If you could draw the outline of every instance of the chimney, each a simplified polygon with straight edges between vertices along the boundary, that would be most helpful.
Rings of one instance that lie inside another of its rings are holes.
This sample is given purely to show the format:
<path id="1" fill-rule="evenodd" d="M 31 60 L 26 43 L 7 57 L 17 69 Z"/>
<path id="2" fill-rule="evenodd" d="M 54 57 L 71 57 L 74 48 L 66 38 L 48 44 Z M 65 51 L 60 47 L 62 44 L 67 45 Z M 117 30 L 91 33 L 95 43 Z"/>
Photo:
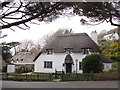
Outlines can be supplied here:
<path id="1" fill-rule="evenodd" d="M 96 30 L 94 31 L 92 31 L 91 34 L 91 38 L 97 45 L 98 43 L 98 38 Z"/>

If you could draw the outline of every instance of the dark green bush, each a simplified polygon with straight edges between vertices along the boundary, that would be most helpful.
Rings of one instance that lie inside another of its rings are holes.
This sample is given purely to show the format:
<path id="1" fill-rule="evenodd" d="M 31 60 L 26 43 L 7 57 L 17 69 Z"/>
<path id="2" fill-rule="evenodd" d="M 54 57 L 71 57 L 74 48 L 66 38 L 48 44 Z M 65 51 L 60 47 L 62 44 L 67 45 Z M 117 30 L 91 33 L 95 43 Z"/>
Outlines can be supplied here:
<path id="1" fill-rule="evenodd" d="M 90 72 L 97 73 L 102 72 L 103 68 L 103 64 L 101 60 L 101 58 L 99 54 L 90 54 L 92 55 L 87 55 L 84 59 L 83 57 L 82 64 L 83 73 L 92 73 Z"/>

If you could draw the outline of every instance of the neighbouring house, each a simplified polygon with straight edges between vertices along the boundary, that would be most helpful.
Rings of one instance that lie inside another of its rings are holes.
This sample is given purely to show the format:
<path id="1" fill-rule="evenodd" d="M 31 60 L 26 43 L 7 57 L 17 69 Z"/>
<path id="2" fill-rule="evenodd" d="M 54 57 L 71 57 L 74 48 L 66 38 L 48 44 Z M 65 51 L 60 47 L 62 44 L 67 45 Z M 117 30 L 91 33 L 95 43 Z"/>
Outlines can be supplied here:
<path id="1" fill-rule="evenodd" d="M 104 30 L 99 33 L 98 38 L 100 40 L 119 40 L 120 38 L 118 34 L 119 33 L 118 30 L 119 32 L 118 28 L 114 28 L 116 29 L 113 29 L 109 31 Z"/>
<path id="2" fill-rule="evenodd" d="M 10 73 L 15 72 L 18 68 L 22 66 L 26 66 L 30 68 L 31 69 L 33 69 L 34 65 L 34 60 L 36 55 L 31 52 L 27 51 L 21 51 L 15 55 L 11 58 L 11 64 L 7 65 L 7 72 Z"/>
<path id="3" fill-rule="evenodd" d="M 114 33 L 106 35 L 101 39 L 104 40 L 118 40 L 119 38 L 119 37 L 118 33 L 115 33 L 114 31 Z"/>
<path id="4" fill-rule="evenodd" d="M 58 71 L 64 71 L 66 73 L 72 73 L 76 72 L 79 73 L 83 73 L 81 66 L 82 59 L 86 56 L 90 54 L 96 53 L 101 55 L 102 60 L 104 64 L 104 70 L 106 71 L 111 69 L 111 63 L 112 61 L 104 55 L 100 53 L 99 47 L 97 45 L 97 36 L 95 36 L 97 32 L 95 31 L 90 34 L 94 34 L 90 36 L 93 36 L 92 39 L 85 33 L 77 33 L 62 35 L 58 36 L 53 40 L 46 45 L 41 51 L 35 59 L 35 63 L 34 72 L 43 73 L 55 73 L 56 69 Z"/>
<path id="5" fill-rule="evenodd" d="M 16 55 L 11 58 L 11 63 L 15 65 L 27 65 L 34 64 L 34 61 L 33 61 L 35 57 L 31 52 L 26 51 L 22 52 L 22 51 L 16 54 Z"/>

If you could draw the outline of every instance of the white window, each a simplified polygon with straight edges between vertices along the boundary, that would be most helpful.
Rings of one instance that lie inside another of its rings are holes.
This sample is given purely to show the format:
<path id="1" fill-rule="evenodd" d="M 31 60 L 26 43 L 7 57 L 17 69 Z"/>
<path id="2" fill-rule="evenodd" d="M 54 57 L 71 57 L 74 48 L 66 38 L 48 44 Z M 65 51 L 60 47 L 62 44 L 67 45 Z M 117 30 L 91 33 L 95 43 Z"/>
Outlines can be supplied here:
<path id="1" fill-rule="evenodd" d="M 44 61 L 44 68 L 52 68 L 52 61 Z"/>
<path id="2" fill-rule="evenodd" d="M 23 59 L 20 60 L 23 61 Z"/>
<path id="3" fill-rule="evenodd" d="M 46 54 L 49 55 L 53 54 L 53 49 L 46 49 Z"/>
<path id="4" fill-rule="evenodd" d="M 90 52 L 90 50 L 86 48 L 83 48 L 82 50 L 82 54 L 89 54 Z"/>
<path id="5" fill-rule="evenodd" d="M 65 48 L 64 50 L 66 54 L 68 54 L 72 53 L 72 48 Z"/>

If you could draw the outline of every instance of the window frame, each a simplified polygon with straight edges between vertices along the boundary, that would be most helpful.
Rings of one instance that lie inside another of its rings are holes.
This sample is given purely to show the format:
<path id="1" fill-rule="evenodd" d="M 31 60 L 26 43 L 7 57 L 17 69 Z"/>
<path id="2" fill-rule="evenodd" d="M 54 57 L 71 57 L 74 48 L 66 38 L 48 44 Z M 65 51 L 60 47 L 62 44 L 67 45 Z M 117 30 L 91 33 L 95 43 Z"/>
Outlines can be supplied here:
<path id="1" fill-rule="evenodd" d="M 47 69 L 52 69 L 53 67 L 53 62 L 51 61 L 44 61 L 44 68 Z"/>
<path id="2" fill-rule="evenodd" d="M 90 49 L 88 48 L 82 48 L 82 54 L 90 54 Z"/>
<path id="3" fill-rule="evenodd" d="M 53 49 L 46 49 L 46 54 L 48 55 L 52 55 L 53 53 Z"/>
<path id="4" fill-rule="evenodd" d="M 65 53 L 67 54 L 71 54 L 72 52 L 72 48 L 64 48 Z"/>

